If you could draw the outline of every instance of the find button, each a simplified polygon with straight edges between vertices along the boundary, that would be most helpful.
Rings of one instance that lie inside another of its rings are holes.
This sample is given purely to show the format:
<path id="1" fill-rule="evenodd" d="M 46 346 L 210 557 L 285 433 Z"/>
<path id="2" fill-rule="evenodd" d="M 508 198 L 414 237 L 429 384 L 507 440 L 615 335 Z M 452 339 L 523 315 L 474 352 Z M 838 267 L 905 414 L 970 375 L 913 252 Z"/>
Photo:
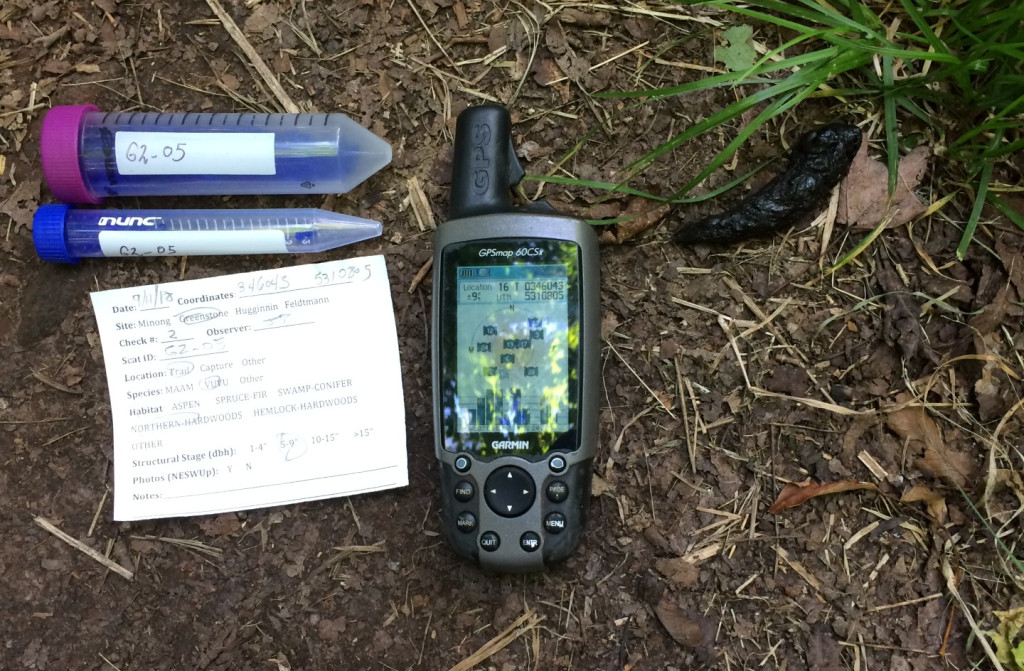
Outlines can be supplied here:
<path id="1" fill-rule="evenodd" d="M 567 468 L 567 463 L 564 457 L 556 455 L 549 460 L 549 467 L 553 473 L 561 473 Z"/>
<path id="2" fill-rule="evenodd" d="M 472 483 L 466 480 L 462 480 L 455 484 L 453 494 L 455 499 L 461 502 L 467 502 L 471 500 L 475 494 L 475 490 Z"/>

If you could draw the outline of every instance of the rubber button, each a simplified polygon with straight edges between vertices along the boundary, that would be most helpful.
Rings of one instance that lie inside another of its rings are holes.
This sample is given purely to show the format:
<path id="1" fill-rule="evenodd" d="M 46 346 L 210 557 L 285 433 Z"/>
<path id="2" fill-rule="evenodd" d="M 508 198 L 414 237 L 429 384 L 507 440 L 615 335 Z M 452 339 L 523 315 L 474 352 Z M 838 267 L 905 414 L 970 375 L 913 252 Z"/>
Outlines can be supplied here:
<path id="1" fill-rule="evenodd" d="M 553 456 L 549 461 L 549 468 L 555 473 L 560 473 L 564 471 L 567 467 L 567 463 L 564 457 L 560 456 Z"/>
<path id="2" fill-rule="evenodd" d="M 459 513 L 456 519 L 456 527 L 463 533 L 469 533 L 475 530 L 477 525 L 477 521 L 475 515 L 468 511 L 464 511 Z"/>
<path id="3" fill-rule="evenodd" d="M 520 539 L 520 547 L 526 552 L 533 552 L 540 548 L 540 537 L 535 532 L 530 531 L 523 533 Z"/>
<path id="4" fill-rule="evenodd" d="M 553 512 L 546 516 L 544 522 L 544 527 L 547 532 L 553 534 L 558 534 L 565 530 L 566 524 L 566 519 L 564 515 L 557 512 Z"/>
<path id="5" fill-rule="evenodd" d="M 479 543 L 482 549 L 489 552 L 495 552 L 500 546 L 500 538 L 497 533 L 491 531 L 487 531 L 480 536 Z"/>
<path id="6" fill-rule="evenodd" d="M 475 489 L 472 483 L 466 480 L 457 482 L 454 488 L 453 494 L 456 499 L 461 502 L 467 502 L 471 500 L 475 493 Z"/>
<path id="7" fill-rule="evenodd" d="M 455 470 L 461 473 L 464 473 L 470 470 L 471 462 L 469 458 L 463 455 L 456 456 L 454 463 Z"/>
<path id="8" fill-rule="evenodd" d="M 568 497 L 569 489 L 566 483 L 561 481 L 552 481 L 547 485 L 546 492 L 547 497 L 551 502 L 558 503 L 565 501 Z"/>
<path id="9" fill-rule="evenodd" d="M 536 487 L 532 477 L 523 469 L 513 466 L 505 466 L 497 469 L 488 477 L 484 485 L 484 497 L 489 507 L 498 515 L 508 518 L 516 517 L 526 512 L 533 504 L 536 493 Z"/>

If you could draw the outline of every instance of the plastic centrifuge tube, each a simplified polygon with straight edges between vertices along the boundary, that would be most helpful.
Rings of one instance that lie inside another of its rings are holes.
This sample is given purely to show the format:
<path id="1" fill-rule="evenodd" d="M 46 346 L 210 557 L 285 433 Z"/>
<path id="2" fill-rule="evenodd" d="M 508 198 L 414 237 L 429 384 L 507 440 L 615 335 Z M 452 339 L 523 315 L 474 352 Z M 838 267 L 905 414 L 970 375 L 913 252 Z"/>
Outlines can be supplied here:
<path id="1" fill-rule="evenodd" d="M 41 156 L 45 177 L 58 200 L 75 203 L 98 203 L 108 196 L 338 193 L 347 192 L 392 161 L 392 151 L 387 143 L 343 114 L 162 113 L 102 112 L 92 105 L 52 107 L 44 118 L 41 135 Z"/>
<path id="2" fill-rule="evenodd" d="M 45 261 L 73 263 L 84 257 L 126 257 L 320 252 L 381 235 L 382 226 L 379 222 L 317 209 L 149 210 L 138 211 L 77 209 L 69 205 L 40 205 L 34 216 L 33 235 L 37 253 Z"/>

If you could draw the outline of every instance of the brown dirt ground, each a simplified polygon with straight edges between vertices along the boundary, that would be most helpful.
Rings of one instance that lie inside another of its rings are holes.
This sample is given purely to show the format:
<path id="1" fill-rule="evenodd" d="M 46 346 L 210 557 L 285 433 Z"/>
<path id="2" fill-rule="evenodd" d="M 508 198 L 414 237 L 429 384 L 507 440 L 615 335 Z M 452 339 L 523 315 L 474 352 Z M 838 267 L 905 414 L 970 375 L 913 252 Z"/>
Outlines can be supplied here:
<path id="1" fill-rule="evenodd" d="M 224 6 L 302 109 L 346 112 L 394 146 L 394 164 L 348 195 L 298 198 L 171 199 L 167 206 L 315 206 L 381 219 L 384 237 L 311 258 L 232 257 L 93 261 L 65 268 L 39 262 L 31 244 L 31 212 L 51 199 L 39 169 L 38 131 L 48 105 L 92 102 L 106 110 L 279 111 L 278 103 L 205 2 L 6 0 L 0 8 L 0 248 L 0 669 L 451 669 L 525 614 L 510 643 L 475 669 L 921 669 L 987 666 L 966 614 L 990 630 L 994 612 L 1022 606 L 1020 577 L 994 547 L 993 530 L 1019 558 L 1021 529 L 1021 352 L 1022 236 L 1003 223 L 986 226 L 964 262 L 955 261 L 958 230 L 941 216 L 884 233 L 858 261 L 819 282 L 820 226 L 726 249 L 679 249 L 668 241 L 676 222 L 711 212 L 711 205 L 682 207 L 627 244 L 603 246 L 601 435 L 592 512 L 583 547 L 564 564 L 538 576 L 491 576 L 456 558 L 440 537 L 437 474 L 431 436 L 428 280 L 410 288 L 432 253 L 432 234 L 418 227 L 408 201 L 411 179 L 421 184 L 436 222 L 445 218 L 453 120 L 466 105 L 496 99 L 512 108 L 516 145 L 528 172 L 614 182 L 623 166 L 742 92 L 721 91 L 637 106 L 587 95 L 691 80 L 711 65 L 715 31 L 676 5 L 657 5 L 675 19 L 626 3 L 616 8 L 558 1 L 542 5 L 471 0 L 229 1 Z M 377 253 L 386 255 L 393 289 L 408 417 L 409 487 L 379 494 L 218 516 L 116 524 L 111 520 L 112 444 L 106 381 L 89 291 Z M 728 136 L 715 134 L 680 148 L 634 184 L 666 194 L 698 172 Z M 737 171 L 754 166 L 821 118 L 807 106 L 760 133 L 740 154 Z M 785 482 L 856 479 L 880 489 L 829 495 L 770 516 L 767 511 Z M 631 205 L 618 195 L 589 210 L 602 193 L 548 185 L 542 193 L 567 211 L 611 219 Z M 129 583 L 32 523 L 37 515 L 137 573 Z M 864 235 L 838 224 L 824 256 L 827 267 Z M 899 500 L 915 484 L 936 492 L 933 509 Z M 702 187 L 705 191 L 731 178 L 725 170 Z M 344 549 L 377 544 L 377 554 Z M 580 152 L 572 147 L 596 128 Z"/>

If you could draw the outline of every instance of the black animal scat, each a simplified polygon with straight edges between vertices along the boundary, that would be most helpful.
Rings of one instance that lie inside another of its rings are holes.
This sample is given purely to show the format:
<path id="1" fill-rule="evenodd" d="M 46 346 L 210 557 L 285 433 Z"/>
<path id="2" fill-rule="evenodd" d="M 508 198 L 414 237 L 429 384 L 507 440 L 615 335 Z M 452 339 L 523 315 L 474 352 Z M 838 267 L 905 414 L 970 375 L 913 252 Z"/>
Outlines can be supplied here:
<path id="1" fill-rule="evenodd" d="M 693 224 L 684 226 L 675 233 L 674 239 L 678 244 L 727 243 L 775 232 L 786 228 L 817 207 L 839 181 L 845 176 L 862 142 L 862 132 L 855 126 L 843 123 L 832 123 L 805 134 L 798 142 L 791 155 L 787 169 L 759 190 L 722 213 L 709 216 Z"/>

